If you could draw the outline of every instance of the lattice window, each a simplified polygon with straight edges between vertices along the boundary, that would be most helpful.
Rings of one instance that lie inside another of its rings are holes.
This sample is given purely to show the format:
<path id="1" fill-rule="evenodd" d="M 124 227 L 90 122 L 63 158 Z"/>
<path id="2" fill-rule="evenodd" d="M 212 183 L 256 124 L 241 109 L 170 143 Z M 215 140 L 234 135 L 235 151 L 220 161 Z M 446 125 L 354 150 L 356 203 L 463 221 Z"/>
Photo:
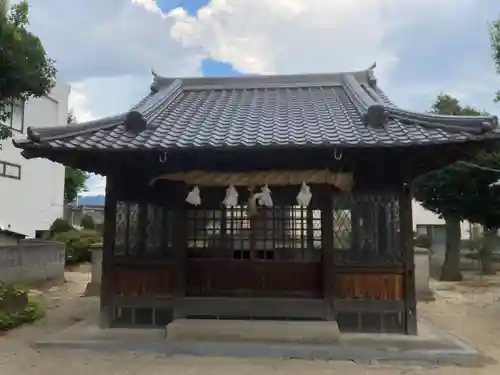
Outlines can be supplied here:
<path id="1" fill-rule="evenodd" d="M 115 256 L 123 256 L 126 254 L 127 246 L 127 237 L 128 215 L 128 205 L 126 202 L 118 201 L 116 205 L 116 226 L 115 235 L 114 252 Z"/>
<path id="2" fill-rule="evenodd" d="M 149 255 L 159 255 L 163 253 L 170 253 L 169 249 L 173 248 L 174 224 L 174 211 L 170 210 L 158 205 L 150 204 L 147 207 L 146 243 L 146 253 Z"/>
<path id="3" fill-rule="evenodd" d="M 188 214 L 188 246 L 191 250 L 190 254 L 195 257 L 205 257 L 209 253 L 201 253 L 195 249 L 209 249 L 222 251 L 212 256 L 230 256 L 234 259 L 241 259 L 274 260 L 278 258 L 283 259 L 308 259 L 312 256 L 307 253 L 306 249 L 322 249 L 321 211 L 291 206 L 279 206 L 271 208 L 259 208 L 257 215 L 248 218 L 246 206 L 239 206 L 221 211 L 213 211 L 201 209 L 191 210 Z M 321 256 L 315 254 L 314 258 Z"/>
<path id="4" fill-rule="evenodd" d="M 141 206 L 137 203 L 118 201 L 116 205 L 116 222 L 114 250 L 115 256 L 136 256 L 140 251 L 141 242 L 140 215 Z"/>
<path id="5" fill-rule="evenodd" d="M 187 242 L 188 248 L 198 249 L 220 247 L 220 242 L 222 235 L 222 224 L 223 210 L 211 210 L 199 209 L 197 210 L 189 210 L 187 214 L 188 229 L 187 238 Z"/>
<path id="6" fill-rule="evenodd" d="M 335 254 L 335 262 L 342 265 L 351 266 L 363 265 L 368 266 L 382 265 L 386 266 L 395 265 L 400 265 L 402 261 L 401 248 L 399 242 L 398 205 L 397 196 L 390 194 L 379 194 L 375 195 L 365 194 L 355 194 L 347 196 L 337 197 L 334 201 L 333 224 L 333 238 Z M 348 251 L 340 251 L 336 250 L 350 250 Z"/>
<path id="7" fill-rule="evenodd" d="M 139 224 L 139 219 L 141 207 L 138 203 L 129 203 L 128 226 L 127 236 L 128 242 L 127 251 L 127 255 L 137 255 L 140 251 L 140 240 L 141 236 Z"/>
<path id="8" fill-rule="evenodd" d="M 351 210 L 347 209 L 333 209 L 333 242 L 335 250 L 344 250 L 351 249 L 352 245 L 352 219 Z"/>
<path id="9" fill-rule="evenodd" d="M 322 214 L 321 210 L 317 209 L 313 209 L 312 212 L 312 238 L 313 242 L 312 247 L 315 249 L 321 249 L 322 247 L 322 243 L 323 239 L 322 235 L 323 231 L 322 226 Z"/>
<path id="10" fill-rule="evenodd" d="M 225 224 L 226 228 L 225 239 L 225 245 L 230 249 L 234 249 L 240 251 L 244 251 L 241 253 L 235 253 L 235 256 L 240 259 L 245 259 L 249 258 L 249 253 L 244 252 L 250 250 L 251 232 L 251 227 L 250 220 L 247 215 L 247 206 L 238 206 L 226 210 L 225 217 L 226 219 Z"/>

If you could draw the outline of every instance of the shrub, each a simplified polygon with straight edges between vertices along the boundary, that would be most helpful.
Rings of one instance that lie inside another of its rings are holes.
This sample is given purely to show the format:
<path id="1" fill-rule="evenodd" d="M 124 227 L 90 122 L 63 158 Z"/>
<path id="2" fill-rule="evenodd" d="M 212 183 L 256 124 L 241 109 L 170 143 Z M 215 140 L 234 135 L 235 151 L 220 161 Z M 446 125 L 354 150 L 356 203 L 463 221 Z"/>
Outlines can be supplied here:
<path id="1" fill-rule="evenodd" d="M 55 219 L 51 226 L 50 225 L 49 231 L 51 238 L 52 238 L 58 234 L 67 232 L 73 229 L 71 225 L 68 221 L 61 218 L 56 218 L 58 219 Z"/>
<path id="2" fill-rule="evenodd" d="M 84 214 L 82 218 L 80 223 L 83 228 L 83 229 L 92 230 L 96 229 L 96 226 L 93 217 L 87 214 Z"/>
<path id="3" fill-rule="evenodd" d="M 13 286 L 7 286 L 4 284 L 0 283 L 0 331 L 10 330 L 24 323 L 32 322 L 44 316 L 45 312 L 42 305 L 39 301 L 28 295 L 28 292 L 24 289 Z"/>
<path id="4" fill-rule="evenodd" d="M 53 240 L 65 243 L 66 247 L 66 264 L 72 264 L 86 261 L 90 261 L 91 256 L 90 249 L 91 245 L 101 241 L 101 236 L 96 230 L 76 230 L 74 229 L 64 233 L 60 233 L 55 236 Z"/>

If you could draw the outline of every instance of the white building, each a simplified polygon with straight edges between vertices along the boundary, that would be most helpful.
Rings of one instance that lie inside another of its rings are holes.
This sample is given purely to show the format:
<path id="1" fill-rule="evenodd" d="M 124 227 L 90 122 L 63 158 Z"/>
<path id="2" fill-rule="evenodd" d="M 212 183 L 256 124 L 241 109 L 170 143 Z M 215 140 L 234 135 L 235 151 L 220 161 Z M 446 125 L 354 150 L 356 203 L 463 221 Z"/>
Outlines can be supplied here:
<path id="1" fill-rule="evenodd" d="M 19 150 L 13 146 L 11 139 L 0 141 L 1 148 L 0 155 L 0 224 L 2 229 L 23 234 L 34 238 L 36 230 L 46 230 L 55 219 L 63 216 L 64 186 L 64 166 L 42 159 L 27 160 L 22 157 Z M 29 100 L 24 105 L 12 106 L 13 114 L 6 125 L 12 128 L 13 138 L 24 137 L 29 126 L 45 127 L 56 126 L 66 124 L 68 111 L 68 101 L 70 86 L 59 81 L 50 94 L 44 97 Z"/>
<path id="2" fill-rule="evenodd" d="M 425 209 L 415 200 L 412 202 L 413 222 L 413 227 L 415 232 L 417 225 L 444 225 L 445 221 L 432 212 Z M 462 238 L 469 238 L 469 222 L 463 221 L 461 224 L 461 232 Z"/>

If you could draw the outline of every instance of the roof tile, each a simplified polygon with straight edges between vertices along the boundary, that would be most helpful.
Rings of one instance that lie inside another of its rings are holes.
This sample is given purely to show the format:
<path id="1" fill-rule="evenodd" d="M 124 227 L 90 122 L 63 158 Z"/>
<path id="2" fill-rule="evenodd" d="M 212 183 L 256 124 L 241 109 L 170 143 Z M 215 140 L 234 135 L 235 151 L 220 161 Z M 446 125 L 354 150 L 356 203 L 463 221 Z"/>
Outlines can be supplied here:
<path id="1" fill-rule="evenodd" d="M 387 108 L 397 110 L 377 86 L 363 90 L 363 85 L 356 81 L 361 91 L 354 92 L 341 82 L 325 84 L 276 86 L 264 87 L 220 87 L 216 85 L 212 88 L 183 87 L 182 80 L 176 80 L 168 86 L 152 93 L 136 106 L 136 110 L 142 110 L 147 124 L 145 129 L 137 133 L 127 130 L 125 123 L 120 117 L 114 117 L 108 122 L 104 119 L 88 125 L 78 125 L 78 131 L 73 131 L 71 126 L 59 131 L 47 131 L 46 138 L 41 128 L 38 145 L 60 148 L 138 149 L 143 148 L 160 149 L 219 147 L 309 145 L 349 145 L 380 146 L 421 144 L 444 142 L 458 142 L 470 139 L 475 135 L 466 131 L 449 131 L 437 126 L 425 126 L 424 121 L 399 121 L 402 115 L 398 112 L 381 127 L 371 126 L 365 122 L 365 102 L 376 96 L 374 103 L 383 103 Z M 274 76 L 274 83 L 280 81 Z"/>

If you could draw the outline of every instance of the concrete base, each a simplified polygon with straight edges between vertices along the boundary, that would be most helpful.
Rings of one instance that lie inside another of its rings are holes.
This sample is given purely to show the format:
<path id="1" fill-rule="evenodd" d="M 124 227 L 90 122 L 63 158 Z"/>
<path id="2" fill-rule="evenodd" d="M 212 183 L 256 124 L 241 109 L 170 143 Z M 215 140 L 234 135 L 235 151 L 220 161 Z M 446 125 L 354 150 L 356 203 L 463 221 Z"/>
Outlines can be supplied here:
<path id="1" fill-rule="evenodd" d="M 193 341 L 202 342 L 243 342 L 313 344 L 331 344 L 339 342 L 340 332 L 337 323 L 333 321 L 284 321 L 244 320 L 214 320 L 178 319 L 169 324 L 166 328 L 166 339 L 175 342 Z"/>
<path id="2" fill-rule="evenodd" d="M 103 351 L 130 351 L 148 354 L 247 357 L 289 358 L 313 360 L 346 360 L 366 363 L 386 361 L 406 361 L 437 365 L 448 364 L 475 366 L 485 363 L 485 359 L 479 352 L 456 338 L 443 332 L 427 321 L 419 320 L 418 336 L 412 336 L 385 334 L 340 334 L 340 343 L 318 344 L 305 344 L 301 342 L 275 343 L 239 341 L 223 341 L 175 340 L 171 338 L 165 339 L 165 329 L 123 329 L 119 328 L 107 329 L 99 328 L 97 315 L 93 320 L 80 322 L 64 330 L 49 336 L 33 344 L 34 348 L 43 349 L 51 348 L 60 350 L 77 349 Z M 206 323 L 215 323 L 213 320 Z"/>

